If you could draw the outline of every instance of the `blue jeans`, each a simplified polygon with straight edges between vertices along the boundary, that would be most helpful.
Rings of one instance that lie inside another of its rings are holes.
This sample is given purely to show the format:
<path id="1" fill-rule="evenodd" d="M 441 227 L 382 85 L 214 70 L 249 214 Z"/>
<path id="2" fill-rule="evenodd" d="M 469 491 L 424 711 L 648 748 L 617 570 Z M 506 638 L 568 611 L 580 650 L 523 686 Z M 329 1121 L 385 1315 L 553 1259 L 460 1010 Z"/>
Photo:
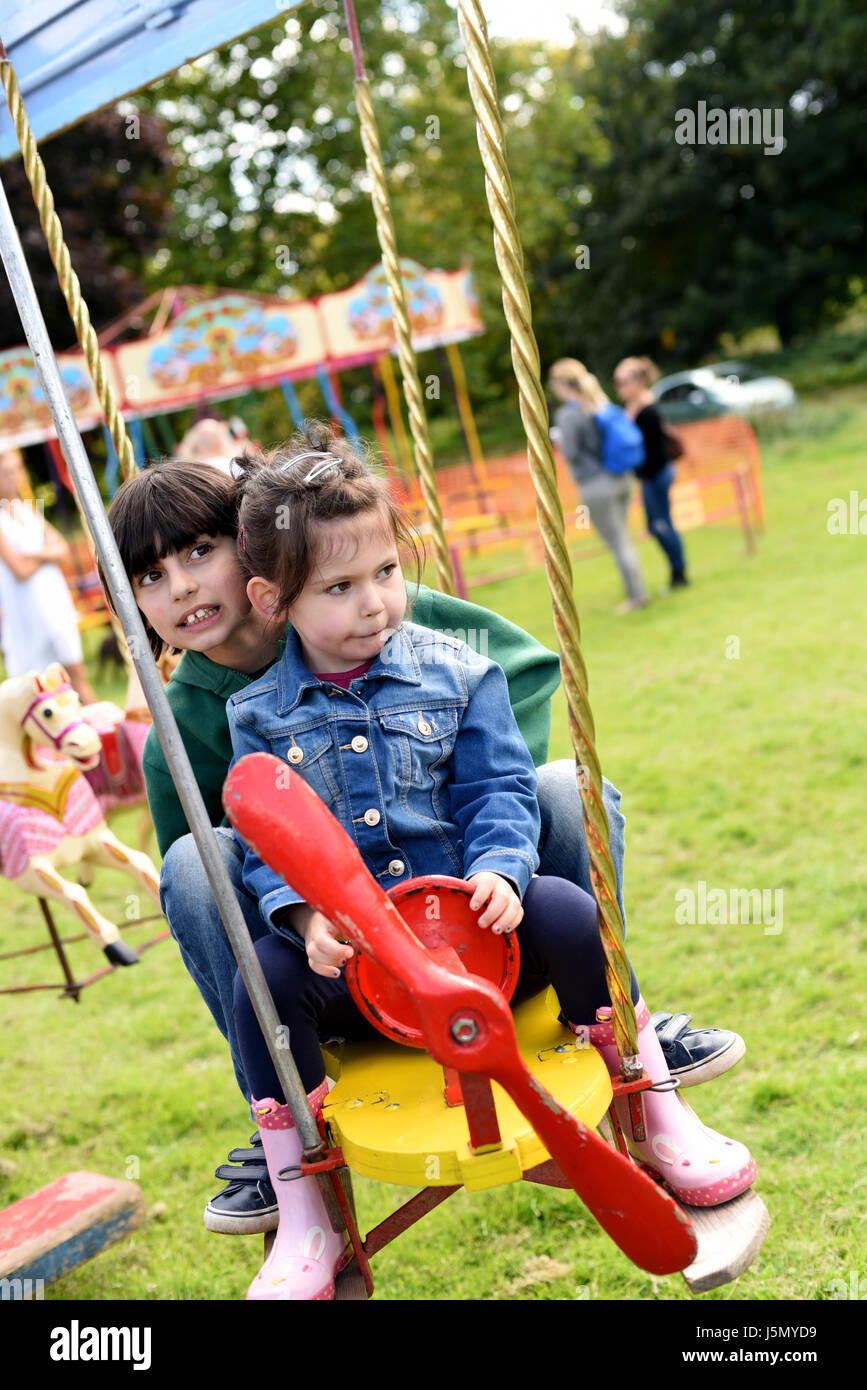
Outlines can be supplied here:
<path id="1" fill-rule="evenodd" d="M 673 466 L 670 462 L 651 479 L 641 479 L 642 493 L 648 528 L 666 554 L 673 572 L 682 572 L 686 566 L 682 541 L 671 520 L 669 493 L 675 475 Z"/>
<path id="2" fill-rule="evenodd" d="M 237 965 L 191 833 L 171 845 L 162 864 L 160 884 L 161 903 L 184 963 L 223 1037 L 228 1041 L 238 1086 L 248 1103 L 251 1093 L 244 1069 L 235 1026 L 233 986 Z M 538 798 L 541 820 L 539 873 L 564 878 L 591 893 L 589 864 L 574 762 L 562 759 L 539 768 Z M 218 827 L 216 834 L 220 851 L 253 941 L 271 933 L 259 913 L 259 903 L 245 891 L 242 882 L 243 850 L 231 830 Z M 611 851 L 621 912 L 625 822 L 620 808 L 621 793 L 604 779 L 603 800 L 609 820 Z"/>
<path id="3" fill-rule="evenodd" d="M 224 1038 L 228 1041 L 237 1082 L 243 1095 L 249 1100 L 250 1095 L 235 1033 L 233 1015 L 233 983 L 237 965 L 192 833 L 171 844 L 162 863 L 160 878 L 160 901 L 185 966 Z M 251 938 L 255 941 L 271 934 L 259 911 L 258 901 L 245 891 L 242 881 L 244 850 L 231 829 L 220 827 L 215 830 L 219 849 Z"/>
<path id="4" fill-rule="evenodd" d="M 576 775 L 576 764 L 571 758 L 548 763 L 537 769 L 538 779 L 537 797 L 541 820 L 541 829 L 538 847 L 540 857 L 539 874 L 568 880 L 592 895 L 589 853 L 583 827 L 582 810 Z M 626 930 L 626 918 L 623 899 L 623 878 L 625 847 L 625 817 L 620 809 L 622 793 L 603 777 L 603 803 L 609 824 L 610 852 L 616 880 L 616 897 Z"/>

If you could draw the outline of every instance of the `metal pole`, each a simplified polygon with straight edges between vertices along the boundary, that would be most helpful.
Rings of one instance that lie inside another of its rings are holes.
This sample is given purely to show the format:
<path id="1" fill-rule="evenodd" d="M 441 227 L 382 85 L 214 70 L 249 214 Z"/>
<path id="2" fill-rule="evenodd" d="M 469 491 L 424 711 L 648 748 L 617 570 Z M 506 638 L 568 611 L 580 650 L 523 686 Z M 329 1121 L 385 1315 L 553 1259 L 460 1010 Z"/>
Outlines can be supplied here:
<path id="1" fill-rule="evenodd" d="M 216 839 L 150 650 L 140 615 L 109 524 L 102 500 L 62 385 L 61 378 L 3 186 L 0 179 L 0 251 L 18 311 L 80 502 L 100 555 L 111 594 L 119 614 L 141 684 L 153 717 L 154 725 L 205 868 L 208 880 L 305 1151 L 321 1150 L 322 1142 L 297 1070 L 288 1049 L 277 1046 L 279 1019 L 217 845 Z M 332 1210 L 334 1206 L 332 1188 L 326 1173 L 320 1184 Z"/>

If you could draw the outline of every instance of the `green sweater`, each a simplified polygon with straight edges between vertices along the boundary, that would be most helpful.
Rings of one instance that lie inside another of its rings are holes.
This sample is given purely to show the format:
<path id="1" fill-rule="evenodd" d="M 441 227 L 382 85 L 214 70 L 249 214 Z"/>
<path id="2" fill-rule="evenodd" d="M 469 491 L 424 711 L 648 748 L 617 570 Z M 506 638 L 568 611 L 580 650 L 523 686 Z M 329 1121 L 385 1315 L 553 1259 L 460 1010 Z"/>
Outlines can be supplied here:
<path id="1" fill-rule="evenodd" d="M 413 622 L 455 636 L 499 664 L 506 674 L 511 704 L 522 735 L 537 766 L 546 761 L 550 729 L 550 699 L 560 680 L 558 657 L 517 626 L 485 608 L 421 586 L 412 605 Z M 233 755 L 226 711 L 228 698 L 248 685 L 254 677 L 217 664 L 203 654 L 189 650 L 184 653 L 165 691 L 185 746 L 212 825 L 226 824 L 221 801 L 222 787 Z M 160 852 L 163 856 L 174 841 L 189 832 L 188 823 L 154 729 L 146 741 L 143 763 L 147 794 Z"/>

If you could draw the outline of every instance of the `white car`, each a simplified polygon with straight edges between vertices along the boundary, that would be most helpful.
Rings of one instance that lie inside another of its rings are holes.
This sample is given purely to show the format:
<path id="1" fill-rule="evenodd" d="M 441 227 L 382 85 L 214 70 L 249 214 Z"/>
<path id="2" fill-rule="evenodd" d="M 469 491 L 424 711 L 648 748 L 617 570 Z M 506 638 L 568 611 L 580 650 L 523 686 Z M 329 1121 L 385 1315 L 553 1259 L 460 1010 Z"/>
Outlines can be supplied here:
<path id="1" fill-rule="evenodd" d="M 660 379 L 651 388 L 662 415 L 671 422 L 693 420 L 725 413 L 751 414 L 768 410 L 782 410 L 797 404 L 796 392 L 790 383 L 779 377 L 768 375 L 748 364 L 735 361 L 725 361 L 689 371 L 673 374 Z"/>

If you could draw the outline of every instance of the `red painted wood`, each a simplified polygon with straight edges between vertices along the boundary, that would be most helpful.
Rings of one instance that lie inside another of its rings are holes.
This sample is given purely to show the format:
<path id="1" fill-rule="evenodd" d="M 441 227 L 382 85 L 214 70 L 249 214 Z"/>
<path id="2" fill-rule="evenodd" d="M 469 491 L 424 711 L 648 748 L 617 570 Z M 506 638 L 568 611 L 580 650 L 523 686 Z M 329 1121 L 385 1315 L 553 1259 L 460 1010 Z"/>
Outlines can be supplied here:
<path id="1" fill-rule="evenodd" d="M 569 1182 L 613 1240 L 639 1266 L 655 1274 L 675 1273 L 691 1263 L 697 1247 L 692 1227 L 680 1208 L 639 1170 L 561 1106 L 530 1073 L 518 1051 L 511 1011 L 496 987 L 472 975 L 460 976 L 431 960 L 395 907 L 367 870 L 354 843 L 308 785 L 275 756 L 259 752 L 242 758 L 227 777 L 222 798 L 229 819 L 262 859 L 296 889 L 308 903 L 324 914 L 411 992 L 427 1049 L 436 1060 L 463 1073 L 476 1071 L 497 1081 L 522 1111 Z M 467 1040 L 459 1043 L 452 1032 L 457 1027 Z"/>
<path id="2" fill-rule="evenodd" d="M 32 1261 L 73 1236 L 124 1212 L 130 1216 L 129 1225 L 135 1225 L 145 1215 L 143 1194 L 133 1183 L 83 1171 L 67 1174 L 15 1203 L 0 1212 L 0 1274 L 16 1268 L 19 1262 Z"/>

